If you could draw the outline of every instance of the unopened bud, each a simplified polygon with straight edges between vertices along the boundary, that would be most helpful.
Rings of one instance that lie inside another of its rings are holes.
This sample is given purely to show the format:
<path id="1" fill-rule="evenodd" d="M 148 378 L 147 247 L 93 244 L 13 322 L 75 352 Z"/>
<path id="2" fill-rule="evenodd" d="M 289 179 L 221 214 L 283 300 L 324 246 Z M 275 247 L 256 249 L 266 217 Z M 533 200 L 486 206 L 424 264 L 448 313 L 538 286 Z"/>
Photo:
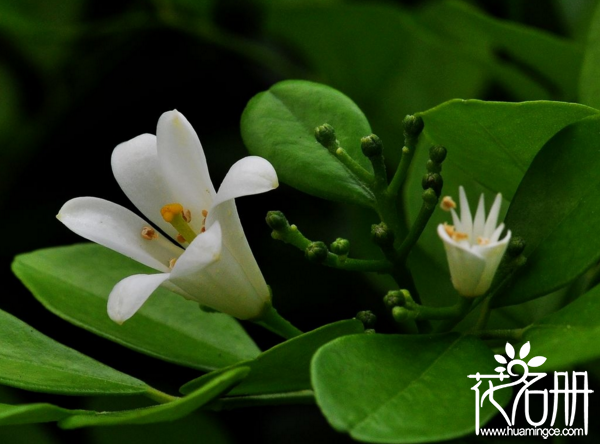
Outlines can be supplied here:
<path id="1" fill-rule="evenodd" d="M 428 173 L 423 176 L 422 182 L 422 186 L 425 190 L 429 189 L 433 189 L 437 195 L 440 195 L 443 185 L 443 180 L 440 174 L 436 173 Z"/>
<path id="2" fill-rule="evenodd" d="M 374 243 L 381 246 L 388 246 L 393 244 L 394 240 L 394 234 L 383 221 L 379 224 L 375 224 L 371 226 L 371 237 Z"/>
<path id="3" fill-rule="evenodd" d="M 426 162 L 426 168 L 428 172 L 433 173 L 440 173 L 442 169 L 441 164 L 435 162 L 430 159 Z"/>
<path id="4" fill-rule="evenodd" d="M 269 211 L 266 217 L 266 221 L 269 227 L 274 230 L 281 230 L 287 228 L 289 224 L 284 214 L 280 211 Z"/>
<path id="5" fill-rule="evenodd" d="M 364 332 L 364 334 L 374 334 L 377 332 L 373 329 L 365 329 Z"/>
<path id="6" fill-rule="evenodd" d="M 315 137 L 318 142 L 327 149 L 331 151 L 337 149 L 338 145 L 334 128 L 330 125 L 326 123 L 322 125 L 315 128 Z"/>
<path id="7" fill-rule="evenodd" d="M 361 148 L 364 155 L 369 158 L 379 156 L 381 156 L 383 152 L 383 144 L 380 138 L 374 134 L 370 134 L 372 135 L 365 137 L 361 139 Z"/>
<path id="8" fill-rule="evenodd" d="M 383 301 L 385 306 L 390 310 L 397 306 L 405 306 L 405 300 L 402 294 L 398 291 L 390 291 L 384 296 Z"/>
<path id="9" fill-rule="evenodd" d="M 526 246 L 525 240 L 522 237 L 516 236 L 511 238 L 507 247 L 507 254 L 511 257 L 518 257 L 524 250 Z"/>
<path id="10" fill-rule="evenodd" d="M 392 315 L 395 321 L 399 323 L 401 323 L 409 319 L 410 315 L 410 311 L 403 307 L 397 306 L 392 309 Z"/>
<path id="11" fill-rule="evenodd" d="M 432 161 L 437 163 L 440 164 L 445 160 L 447 153 L 447 151 L 445 147 L 437 145 L 438 146 L 434 146 L 430 147 L 429 153 L 429 157 Z"/>
<path id="12" fill-rule="evenodd" d="M 340 256 L 346 256 L 349 254 L 350 246 L 350 242 L 346 239 L 341 238 L 337 238 L 334 242 L 331 243 L 330 248 L 331 252 Z"/>
<path id="13" fill-rule="evenodd" d="M 433 208 L 437 205 L 438 201 L 438 197 L 436 193 L 433 189 L 429 188 L 424 191 L 422 195 L 422 198 L 425 205 L 428 209 L 432 209 Z"/>
<path id="14" fill-rule="evenodd" d="M 424 124 L 423 119 L 419 116 L 407 115 L 403 120 L 403 124 L 404 132 L 405 136 L 413 137 L 418 137 L 424 128 Z"/>
<path id="15" fill-rule="evenodd" d="M 368 310 L 364 311 L 361 311 L 357 313 L 356 318 L 364 324 L 365 328 L 372 328 L 374 327 L 377 320 L 377 316 L 372 312 Z"/>
<path id="16" fill-rule="evenodd" d="M 312 242 L 306 247 L 305 251 L 305 255 L 306 259 L 312 262 L 318 263 L 322 263 L 326 259 L 328 254 L 328 250 L 326 244 L 320 241 L 315 241 L 317 242 Z"/>

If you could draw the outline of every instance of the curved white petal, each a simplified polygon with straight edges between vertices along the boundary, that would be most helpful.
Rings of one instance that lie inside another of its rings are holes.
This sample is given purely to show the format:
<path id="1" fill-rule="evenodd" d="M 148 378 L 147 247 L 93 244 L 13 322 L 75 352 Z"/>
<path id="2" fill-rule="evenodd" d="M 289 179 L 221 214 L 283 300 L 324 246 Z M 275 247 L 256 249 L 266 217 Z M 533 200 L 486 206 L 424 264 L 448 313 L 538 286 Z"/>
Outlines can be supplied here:
<path id="1" fill-rule="evenodd" d="M 460 219 L 462 226 L 462 232 L 466 233 L 469 236 L 469 240 L 473 238 L 473 222 L 468 202 L 464 188 L 460 185 L 459 190 L 460 210 L 461 214 Z"/>
<path id="2" fill-rule="evenodd" d="M 505 237 L 505 238 L 498 242 L 491 243 L 487 245 L 477 247 L 478 253 L 485 258 L 486 266 L 476 290 L 477 294 L 484 294 L 490 287 L 499 265 L 505 252 L 511 237 L 510 229 Z"/>
<path id="3" fill-rule="evenodd" d="M 488 215 L 485 225 L 484 233 L 484 237 L 491 238 L 493 233 L 496 228 L 496 226 L 501 206 L 502 200 L 502 195 L 499 193 L 496 197 Z"/>
<path id="4" fill-rule="evenodd" d="M 169 223 L 165 222 L 160 213 L 161 208 L 166 205 L 177 201 L 164 179 L 158 162 L 156 135 L 144 134 L 118 145 L 113 151 L 111 161 L 113 173 L 121 188 L 134 205 L 156 226 L 175 239 L 178 233 Z"/>
<path id="5" fill-rule="evenodd" d="M 157 239 L 148 240 L 141 236 L 143 228 L 151 225 L 129 210 L 121 206 L 102 199 L 91 197 L 79 197 L 71 200 L 64 204 L 57 217 L 61 222 L 78 235 L 109 248 L 159 271 L 169 272 L 169 261 L 180 256 L 183 250 L 172 243 L 160 234 Z"/>
<path id="6" fill-rule="evenodd" d="M 200 232 L 202 225 L 201 210 L 209 210 L 216 194 L 210 178 L 205 156 L 198 136 L 186 118 L 177 110 L 162 113 L 157 126 L 157 149 L 158 159 L 162 175 L 172 194 L 177 198 L 176 202 L 181 204 L 192 212 L 192 221 L 190 225 L 196 232 Z"/>
<path id="7" fill-rule="evenodd" d="M 193 241 L 177 262 L 171 273 L 170 281 L 187 292 L 198 302 L 220 311 L 241 319 L 251 319 L 257 317 L 263 311 L 266 300 L 257 294 L 240 265 L 227 249 L 221 249 L 221 230 L 219 222 L 215 222 L 212 226 Z"/>
<path id="8" fill-rule="evenodd" d="M 169 273 L 162 273 L 158 274 L 146 275 L 142 274 L 129 276 L 115 285 L 109 296 L 107 309 L 109 317 L 118 324 L 121 324 L 135 314 L 155 290 L 169 278 Z"/>
<path id="9" fill-rule="evenodd" d="M 225 201 L 239 197 L 267 192 L 279 186 L 277 175 L 273 166 L 267 160 L 257 156 L 248 156 L 236 162 L 230 169 L 222 182 L 212 206 L 216 206 Z"/>
<path id="10" fill-rule="evenodd" d="M 476 241 L 478 237 L 483 237 L 484 233 L 485 217 L 485 203 L 484 194 L 481 194 L 478 205 L 473 225 L 473 240 Z"/>

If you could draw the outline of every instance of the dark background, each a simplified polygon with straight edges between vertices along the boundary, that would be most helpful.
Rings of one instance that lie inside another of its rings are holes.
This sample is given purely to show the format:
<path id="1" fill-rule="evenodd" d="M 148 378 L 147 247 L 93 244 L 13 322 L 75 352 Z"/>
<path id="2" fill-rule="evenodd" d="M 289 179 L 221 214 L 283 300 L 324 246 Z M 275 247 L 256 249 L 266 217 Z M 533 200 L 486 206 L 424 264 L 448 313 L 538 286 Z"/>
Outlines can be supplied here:
<path id="1" fill-rule="evenodd" d="M 82 241 L 53 218 L 65 201 L 77 196 L 97 196 L 132 208 L 111 174 L 110 155 L 116 145 L 142 133 L 154 133 L 161 112 L 178 108 L 195 128 L 204 146 L 214 184 L 218 185 L 231 164 L 247 154 L 239 133 L 239 118 L 249 98 L 286 77 L 328 81 L 294 47 L 263 32 L 262 19 L 269 2 L 228 0 L 219 2 L 172 1 L 4 1 L 0 4 L 0 201 L 2 210 L 2 247 L 0 251 L 0 271 L 4 285 L 0 296 L 0 308 L 13 314 L 47 335 L 117 369 L 175 393 L 178 386 L 197 376 L 197 372 L 154 360 L 76 328 L 47 312 L 10 272 L 10 263 L 17 253 Z M 305 262 L 301 253 L 271 239 L 264 219 L 267 210 L 282 210 L 309 237 L 330 242 L 339 236 L 351 237 L 354 232 L 346 216 L 356 211 L 304 195 L 282 184 L 277 191 L 236 201 L 247 236 L 268 283 L 273 287 L 276 308 L 303 330 L 352 316 L 361 308 L 382 309 L 372 303 L 382 295 L 364 278 L 320 268 Z M 194 416 L 159 430 L 159 426 L 64 432 L 54 426 L 11 427 L 0 430 L 0 442 L 217 442 L 219 433 L 229 435 L 231 442 L 245 442 L 251 437 L 256 443 L 323 443 L 349 442 L 347 437 L 334 433 L 314 406 L 247 409 L 207 417 Z M 592 1 L 487 1 L 470 2 L 495 17 L 529 25 L 577 41 L 584 37 Z M 43 395 L 3 388 L 0 398 L 20 402 L 48 401 L 69 408 L 119 403 L 125 409 L 127 402 Z M 472 98 L 516 101 L 517 97 L 493 81 L 486 81 Z M 244 325 L 263 349 L 276 343 L 276 338 L 250 325 Z M 416 112 L 453 97 L 452 89 L 405 112 Z M 428 4 L 416 1 L 392 3 L 409 12 L 416 11 Z M 205 421 L 220 423 L 228 432 L 216 432 L 214 437 L 201 426 Z M 352 98 L 354 93 L 335 84 Z M 362 218 L 376 222 L 371 214 Z"/>

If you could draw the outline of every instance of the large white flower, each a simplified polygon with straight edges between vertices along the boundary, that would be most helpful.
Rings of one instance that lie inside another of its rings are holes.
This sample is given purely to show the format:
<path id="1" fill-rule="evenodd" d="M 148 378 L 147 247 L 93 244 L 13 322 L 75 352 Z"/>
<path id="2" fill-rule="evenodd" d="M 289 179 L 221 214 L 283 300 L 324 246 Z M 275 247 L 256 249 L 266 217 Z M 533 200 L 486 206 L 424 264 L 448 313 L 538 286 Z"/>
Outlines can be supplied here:
<path id="1" fill-rule="evenodd" d="M 102 199 L 85 197 L 70 200 L 59 210 L 58 219 L 77 234 L 112 249 L 156 270 L 161 273 L 135 275 L 125 278 L 114 287 L 108 300 L 108 314 L 115 322 L 122 323 L 133 315 L 159 286 L 164 286 L 187 298 L 241 319 L 258 319 L 270 306 L 270 292 L 250 249 L 239 220 L 234 198 L 268 191 L 278 187 L 277 175 L 271 163 L 254 155 L 240 160 L 231 167 L 217 193 L 211 182 L 202 146 L 193 128 L 180 112 L 171 111 L 163 114 L 158 121 L 157 135 L 143 134 L 117 146 L 112 154 L 112 168 L 116 179 L 127 196 L 145 216 L 172 239 L 163 236 L 149 223 L 124 207 Z"/>
<path id="2" fill-rule="evenodd" d="M 472 216 L 463 186 L 459 187 L 461 216 L 459 217 L 454 209 L 456 205 L 449 197 L 445 197 L 442 202 L 442 208 L 451 211 L 454 225 L 442 224 L 438 225 L 438 234 L 443 241 L 447 255 L 452 282 L 456 290 L 465 297 L 475 297 L 484 294 L 490 287 L 494 276 L 510 240 L 511 236 L 510 229 L 504 238 L 499 240 L 504 228 L 504 223 L 496 227 L 502 200 L 501 194 L 497 195 L 487 218 L 485 216 L 484 194 L 481 195 L 474 220 Z"/>

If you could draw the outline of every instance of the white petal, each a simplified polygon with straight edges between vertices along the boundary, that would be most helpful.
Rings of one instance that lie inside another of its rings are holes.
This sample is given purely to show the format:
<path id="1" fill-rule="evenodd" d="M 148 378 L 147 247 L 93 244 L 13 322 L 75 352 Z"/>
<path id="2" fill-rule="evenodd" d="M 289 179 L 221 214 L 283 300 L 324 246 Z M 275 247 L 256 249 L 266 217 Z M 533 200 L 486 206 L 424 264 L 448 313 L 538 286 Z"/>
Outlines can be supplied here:
<path id="1" fill-rule="evenodd" d="M 461 295 L 469 297 L 478 296 L 476 290 L 486 266 L 486 260 L 462 245 L 460 245 L 450 239 L 445 232 L 442 224 L 438 228 L 438 233 L 443 241 L 447 255 L 452 282 L 454 287 Z"/>
<path id="2" fill-rule="evenodd" d="M 224 179 L 220 187 L 212 206 L 216 206 L 225 201 L 239 197 L 267 192 L 278 187 L 278 179 L 274 168 L 267 160 L 257 156 L 248 156 L 236 162 L 230 169 Z"/>
<path id="3" fill-rule="evenodd" d="M 462 231 L 468 235 L 470 240 L 474 239 L 473 238 L 473 229 L 472 231 L 473 223 L 472 218 L 468 202 L 464 188 L 461 185 L 459 188 L 459 194 L 460 204 Z"/>
<path id="4" fill-rule="evenodd" d="M 475 217 L 473 227 L 473 242 L 476 242 L 478 237 L 483 237 L 484 232 L 485 218 L 485 211 L 484 194 L 481 194 L 479 201 L 478 206 Z"/>
<path id="5" fill-rule="evenodd" d="M 504 223 L 501 223 L 496 229 L 493 233 L 491 237 L 488 239 L 490 239 L 490 243 L 494 243 L 498 241 L 503 231 L 505 226 Z"/>
<path id="6" fill-rule="evenodd" d="M 453 221 L 454 226 L 457 232 L 464 232 L 462 224 L 455 210 L 453 209 L 451 209 L 451 213 Z"/>
<path id="7" fill-rule="evenodd" d="M 156 226 L 175 239 L 178 233 L 173 227 L 162 218 L 160 211 L 163 206 L 177 201 L 163 178 L 157 155 L 157 144 L 155 135 L 143 134 L 119 145 L 113 150 L 111 162 L 113 173 L 121 188 L 134 205 Z"/>
<path id="8" fill-rule="evenodd" d="M 168 264 L 170 260 L 180 256 L 183 250 L 173 244 L 163 236 L 159 235 L 158 239 L 148 240 L 143 238 L 141 234 L 143 228 L 151 225 L 129 210 L 121 206 L 102 199 L 91 197 L 79 197 L 71 200 L 64 204 L 57 217 L 61 222 L 78 235 L 109 248 L 159 271 L 169 272 Z"/>
<path id="9" fill-rule="evenodd" d="M 159 120 L 157 128 L 157 149 L 159 164 L 165 181 L 168 185 L 173 196 L 177 198 L 176 202 L 181 204 L 192 212 L 192 219 L 191 226 L 196 232 L 200 232 L 202 225 L 201 211 L 209 209 L 216 194 L 210 178 L 204 153 L 201 144 L 195 131 L 185 117 L 175 110 L 163 114 Z"/>
<path id="10" fill-rule="evenodd" d="M 491 243 L 484 246 L 474 246 L 472 250 L 476 250 L 480 255 L 485 258 L 486 266 L 476 290 L 477 294 L 483 294 L 490 288 L 495 274 L 507 247 L 511 237 L 511 233 L 509 229 L 507 236 L 499 242 Z"/>
<path id="11" fill-rule="evenodd" d="M 502 201 L 502 197 L 500 192 L 496 197 L 489 214 L 485 224 L 484 237 L 489 239 L 492 235 L 496 227 L 497 222 L 501 206 Z"/>
<path id="12" fill-rule="evenodd" d="M 171 273 L 170 281 L 187 292 L 198 302 L 241 319 L 251 319 L 260 315 L 266 302 L 255 290 L 240 265 L 227 249 L 221 249 L 221 231 L 219 222 L 215 222 L 212 226 L 193 241 L 177 262 Z"/>
<path id="13" fill-rule="evenodd" d="M 107 309 L 109 317 L 114 321 L 121 324 L 135 314 L 157 288 L 169 278 L 169 273 L 161 273 L 159 274 L 145 275 L 143 274 L 130 276 L 122 280 L 114 287 L 109 296 Z"/>

